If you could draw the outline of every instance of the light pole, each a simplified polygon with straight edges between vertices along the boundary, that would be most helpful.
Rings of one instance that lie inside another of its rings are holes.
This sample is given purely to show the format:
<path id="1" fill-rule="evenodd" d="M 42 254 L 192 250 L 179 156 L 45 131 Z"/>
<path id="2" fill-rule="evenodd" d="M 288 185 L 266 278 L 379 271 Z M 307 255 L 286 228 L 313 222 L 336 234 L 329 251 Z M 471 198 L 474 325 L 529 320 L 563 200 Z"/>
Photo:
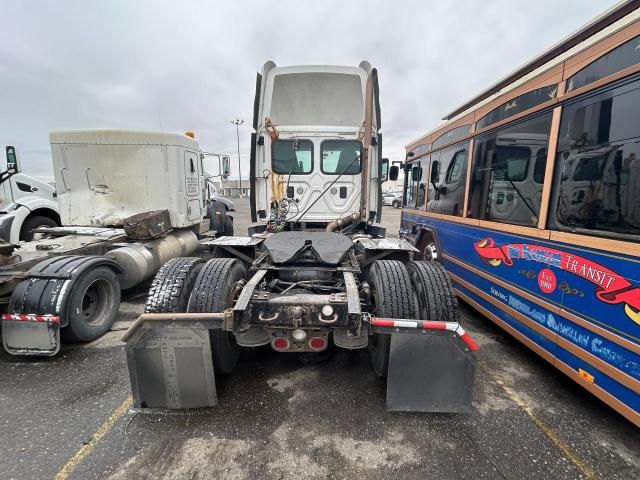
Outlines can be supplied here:
<path id="1" fill-rule="evenodd" d="M 240 157 L 239 142 L 239 125 L 243 124 L 245 120 L 235 119 L 230 121 L 230 123 L 234 124 L 236 126 L 237 142 L 237 151 L 239 167 L 239 195 L 241 199 L 242 197 L 242 188 L 241 165 Z"/>

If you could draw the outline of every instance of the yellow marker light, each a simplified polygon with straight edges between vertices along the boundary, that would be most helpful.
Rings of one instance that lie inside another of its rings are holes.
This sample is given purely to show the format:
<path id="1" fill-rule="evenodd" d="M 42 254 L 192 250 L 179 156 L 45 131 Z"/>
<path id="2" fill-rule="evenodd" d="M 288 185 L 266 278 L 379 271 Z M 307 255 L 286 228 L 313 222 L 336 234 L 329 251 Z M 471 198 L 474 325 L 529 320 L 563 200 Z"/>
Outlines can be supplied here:
<path id="1" fill-rule="evenodd" d="M 195 139 L 195 135 L 194 132 L 190 131 L 186 131 L 185 134 L 187 136 L 193 139 Z"/>
<path id="2" fill-rule="evenodd" d="M 578 369 L 578 372 L 581 377 L 591 383 L 594 383 L 594 376 L 582 369 Z"/>

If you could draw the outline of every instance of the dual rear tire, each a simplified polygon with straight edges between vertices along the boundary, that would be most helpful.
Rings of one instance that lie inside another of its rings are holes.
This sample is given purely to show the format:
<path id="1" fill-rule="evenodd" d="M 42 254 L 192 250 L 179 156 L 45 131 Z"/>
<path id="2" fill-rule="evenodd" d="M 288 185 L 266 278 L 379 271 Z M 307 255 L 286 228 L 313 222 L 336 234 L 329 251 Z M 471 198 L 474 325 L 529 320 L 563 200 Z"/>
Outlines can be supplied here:
<path id="1" fill-rule="evenodd" d="M 379 260 L 372 265 L 368 279 L 371 288 L 373 313 L 377 318 L 418 319 L 457 322 L 459 318 L 458 304 L 448 275 L 441 264 L 437 262 L 410 261 L 406 264 L 393 260 Z M 387 334 L 374 333 L 369 339 L 368 353 L 372 369 L 378 377 L 386 378 L 388 370 L 391 341 L 391 335 Z"/>
<path id="2" fill-rule="evenodd" d="M 205 263 L 202 259 L 194 257 L 173 258 L 163 265 L 154 278 L 145 307 L 145 312 L 154 313 L 197 312 L 221 312 L 233 306 L 235 302 L 239 283 L 245 279 L 247 274 L 245 266 L 240 260 L 229 258 L 215 258 Z M 219 374 L 229 374 L 237 364 L 241 354 L 241 350 L 231 333 L 220 329 L 209 330 L 215 372 Z"/>

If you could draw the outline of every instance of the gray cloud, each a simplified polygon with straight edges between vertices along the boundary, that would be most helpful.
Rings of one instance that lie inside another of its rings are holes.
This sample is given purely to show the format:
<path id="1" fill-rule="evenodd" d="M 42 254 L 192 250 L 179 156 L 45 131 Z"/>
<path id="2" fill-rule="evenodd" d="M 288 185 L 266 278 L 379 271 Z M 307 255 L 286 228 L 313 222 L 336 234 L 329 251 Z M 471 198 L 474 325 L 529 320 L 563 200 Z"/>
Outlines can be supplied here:
<path id="1" fill-rule="evenodd" d="M 0 97 L 3 103 L 0 118 L 0 144 L 15 144 L 21 153 L 25 172 L 45 177 L 52 175 L 48 131 L 63 128 L 117 128 L 177 131 L 194 130 L 204 150 L 236 154 L 235 128 L 228 121 L 236 117 L 246 120 L 240 131 L 243 168 L 247 172 L 255 73 L 268 58 L 279 64 L 355 64 L 366 58 L 379 70 L 386 157 L 402 159 L 404 145 L 437 125 L 444 114 L 611 5 L 609 1 L 552 0 L 526 1 L 391 2 L 385 1 L 348 2 L 330 1 L 237 2 L 77 1 L 13 2 L 3 1 L 3 27 L 0 31 Z"/>

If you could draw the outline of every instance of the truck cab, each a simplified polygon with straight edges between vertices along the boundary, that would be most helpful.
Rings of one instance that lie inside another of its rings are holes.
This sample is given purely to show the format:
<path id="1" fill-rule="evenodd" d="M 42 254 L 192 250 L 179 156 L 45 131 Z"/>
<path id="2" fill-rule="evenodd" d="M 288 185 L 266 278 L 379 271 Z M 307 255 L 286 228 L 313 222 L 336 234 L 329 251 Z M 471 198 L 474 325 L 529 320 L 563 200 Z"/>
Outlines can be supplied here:
<path id="1" fill-rule="evenodd" d="M 4 160 L 0 168 L 0 237 L 9 243 L 34 240 L 33 230 L 38 228 L 60 226 L 60 218 L 55 187 L 20 172 L 20 166 L 17 152 L 14 146 L 6 146 Z"/>
<path id="2" fill-rule="evenodd" d="M 252 221 L 269 223 L 283 214 L 289 224 L 298 225 L 303 221 L 307 227 L 315 224 L 319 227 L 353 212 L 361 212 L 367 222 L 379 221 L 381 212 L 382 139 L 380 129 L 377 74 L 366 61 L 357 67 L 337 66 L 299 66 L 279 67 L 268 61 L 257 78 L 254 112 L 251 165 Z M 368 90 L 372 98 L 367 100 Z M 364 118 L 371 120 L 363 123 Z"/>

